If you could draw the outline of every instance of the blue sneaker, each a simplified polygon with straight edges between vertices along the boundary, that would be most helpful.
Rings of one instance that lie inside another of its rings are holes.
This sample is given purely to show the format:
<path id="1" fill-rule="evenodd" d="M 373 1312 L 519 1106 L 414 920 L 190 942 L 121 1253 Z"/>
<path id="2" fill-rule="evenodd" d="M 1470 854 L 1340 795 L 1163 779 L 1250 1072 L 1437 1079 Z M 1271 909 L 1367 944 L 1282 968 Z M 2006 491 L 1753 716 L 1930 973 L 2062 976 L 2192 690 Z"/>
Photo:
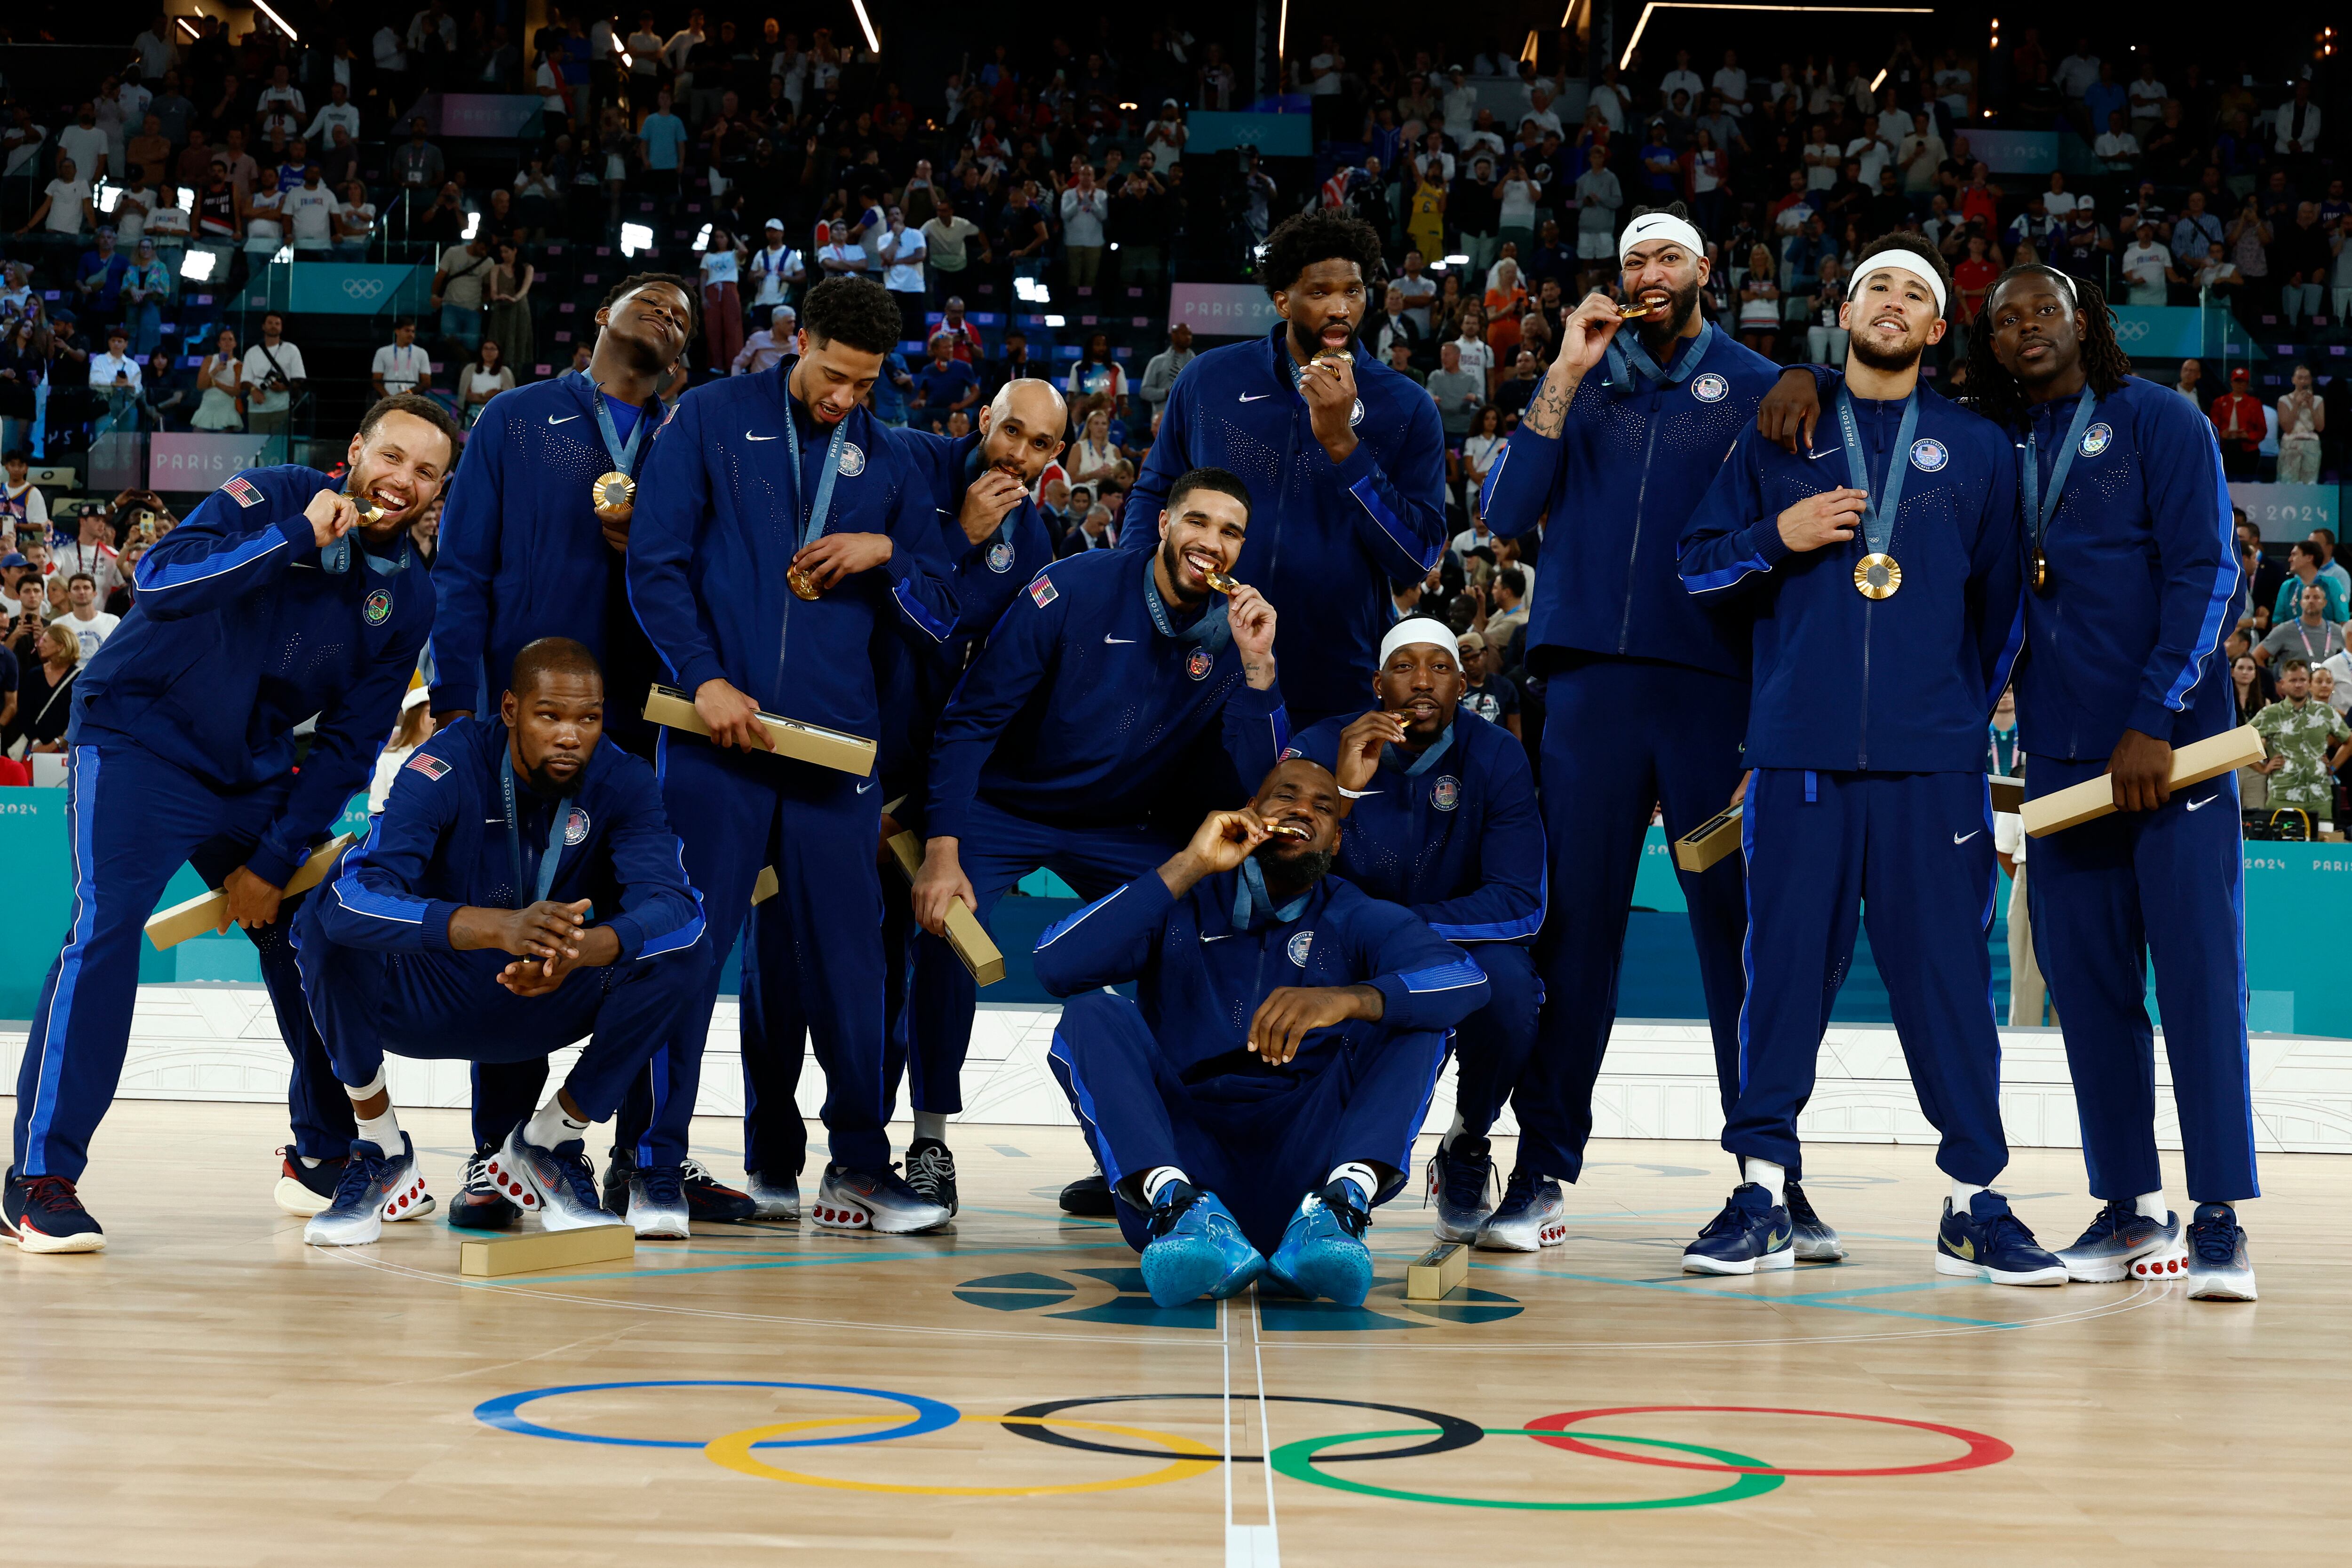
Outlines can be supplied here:
<path id="1" fill-rule="evenodd" d="M 488 1176 L 487 1167 L 492 1150 L 478 1149 L 466 1164 L 460 1188 L 451 1204 L 446 1219 L 449 1227 L 480 1231 L 506 1229 L 520 1223 L 520 1209 L 500 1193 Z"/>
<path id="2" fill-rule="evenodd" d="M 1737 1186 L 1717 1216 L 1707 1224 L 1683 1254 L 1683 1271 L 1708 1275 L 1746 1275 L 1793 1268 L 1797 1258 L 1793 1247 L 1794 1228 L 1787 1207 L 1773 1204 L 1769 1190 L 1758 1183 L 1744 1183 Z"/>
<path id="3" fill-rule="evenodd" d="M 55 1176 L 20 1177 L 11 1169 L 0 1195 L 0 1235 L 14 1241 L 25 1251 L 42 1253 L 95 1252 L 103 1249 L 107 1242 L 100 1224 L 83 1207 L 71 1180 Z"/>
<path id="4" fill-rule="evenodd" d="M 2066 1269 L 2069 1281 L 2076 1282 L 2116 1282 L 2143 1271 L 2134 1266 L 2144 1260 L 2180 1251 L 2180 1226 L 2175 1214 L 2161 1221 L 2141 1215 L 2132 1202 L 2109 1200 L 2075 1243 L 2054 1253 Z"/>
<path id="5" fill-rule="evenodd" d="M 1205 1295 L 1221 1300 L 1244 1291 L 1266 1268 L 1265 1260 L 1243 1235 L 1237 1221 L 1216 1196 L 1179 1180 L 1164 1185 L 1150 1213 L 1150 1239 L 1140 1254 L 1141 1271 L 1155 1305 L 1171 1309 Z"/>
<path id="6" fill-rule="evenodd" d="M 647 1166 L 635 1168 L 628 1176 L 628 1199 L 625 1216 L 638 1239 L 688 1239 L 690 1235 L 688 1205 L 682 1166 Z"/>
<path id="7" fill-rule="evenodd" d="M 304 1239 L 308 1244 L 319 1246 L 364 1245 L 379 1239 L 383 1221 L 420 1218 L 434 1211 L 436 1202 L 427 1192 L 414 1154 L 413 1141 L 404 1131 L 400 1151 L 389 1155 L 374 1142 L 354 1139 L 331 1204 L 305 1225 Z"/>
<path id="8" fill-rule="evenodd" d="M 1447 1242 L 1473 1242 L 1493 1210 L 1490 1196 L 1495 1169 L 1488 1138 L 1463 1134 L 1440 1148 L 1427 1166 L 1428 1193 L 1435 1199 L 1438 1214 L 1433 1229 L 1436 1239 Z"/>
<path id="9" fill-rule="evenodd" d="M 1322 1295 L 1349 1307 L 1360 1306 L 1370 1288 L 1373 1264 L 1362 1237 L 1370 1223 L 1370 1214 L 1354 1182 L 1338 1180 L 1307 1195 L 1287 1226 L 1281 1244 L 1265 1267 L 1273 1280 L 1308 1300 Z"/>
<path id="10" fill-rule="evenodd" d="M 2232 1207 L 2222 1204 L 2200 1204 L 2189 1229 L 2189 1300 L 2254 1301 L 2258 1297 L 2243 1229 L 2237 1225 Z"/>
<path id="11" fill-rule="evenodd" d="M 1478 1227 L 1474 1244 L 1481 1249 L 1532 1252 L 1565 1243 L 1564 1204 L 1559 1182 L 1523 1166 L 1515 1168 L 1497 1207 Z"/>
<path id="12" fill-rule="evenodd" d="M 1934 1261 L 1938 1273 L 1977 1278 L 1996 1284 L 2016 1286 L 2052 1286 L 2063 1284 L 2068 1277 L 2066 1265 L 2037 1243 L 2028 1227 L 2013 1214 L 2006 1199 L 1989 1190 L 1974 1194 L 1966 1211 L 1956 1211 L 1947 1197 Z"/>
<path id="13" fill-rule="evenodd" d="M 568 1139 L 551 1149 L 527 1142 L 524 1124 L 518 1125 L 484 1166 L 494 1187 L 526 1215 L 539 1215 L 546 1230 L 562 1230 L 623 1223 L 601 1205 L 595 1176 L 584 1153 L 584 1139 Z"/>

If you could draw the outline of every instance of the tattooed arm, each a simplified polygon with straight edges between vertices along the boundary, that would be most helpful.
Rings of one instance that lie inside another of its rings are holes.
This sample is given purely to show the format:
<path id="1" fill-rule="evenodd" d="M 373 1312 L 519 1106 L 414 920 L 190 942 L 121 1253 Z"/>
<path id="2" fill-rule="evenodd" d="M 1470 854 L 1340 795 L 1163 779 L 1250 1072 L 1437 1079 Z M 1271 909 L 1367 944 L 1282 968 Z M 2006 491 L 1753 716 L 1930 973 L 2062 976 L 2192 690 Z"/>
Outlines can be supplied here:
<path id="1" fill-rule="evenodd" d="M 1525 414 L 1528 427 L 1539 435 L 1554 437 L 1560 435 L 1570 402 L 1584 375 L 1600 361 L 1621 324 L 1617 305 L 1602 294 L 1589 295 L 1579 307 L 1563 319 L 1559 352 Z"/>

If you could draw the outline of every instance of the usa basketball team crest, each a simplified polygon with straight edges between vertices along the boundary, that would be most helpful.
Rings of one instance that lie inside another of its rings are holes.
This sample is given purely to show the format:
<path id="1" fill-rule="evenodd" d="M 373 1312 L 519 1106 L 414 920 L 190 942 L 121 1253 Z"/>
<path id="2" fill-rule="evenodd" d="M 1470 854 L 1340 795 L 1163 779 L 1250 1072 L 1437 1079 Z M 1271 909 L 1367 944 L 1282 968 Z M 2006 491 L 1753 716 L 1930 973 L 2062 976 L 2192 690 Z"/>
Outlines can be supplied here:
<path id="1" fill-rule="evenodd" d="M 1430 796 L 1432 806 L 1439 811 L 1453 811 L 1458 807 L 1461 787 L 1458 779 L 1452 776 L 1442 776 L 1433 782 Z"/>
<path id="2" fill-rule="evenodd" d="M 1691 384 L 1692 394 L 1698 401 L 1710 403 L 1718 402 L 1727 395 L 1729 388 L 1727 379 L 1716 372 L 1708 372 L 1696 377 Z"/>
<path id="3" fill-rule="evenodd" d="M 393 609 L 393 600 L 388 591 L 379 589 L 368 594 L 363 602 L 363 615 L 370 625 L 382 625 L 388 618 Z"/>
<path id="4" fill-rule="evenodd" d="M 587 811 L 576 806 L 572 808 L 567 818 L 562 840 L 567 846 L 576 846 L 584 841 L 589 835 L 591 828 L 591 818 Z"/>
<path id="5" fill-rule="evenodd" d="M 1213 657 L 1206 649 L 1195 648 L 1189 656 L 1186 666 L 1188 676 L 1196 681 L 1205 679 L 1212 670 L 1214 663 Z"/>
<path id="6" fill-rule="evenodd" d="M 1949 461 L 1948 450 L 1940 442 L 1931 438 L 1921 438 L 1913 444 L 1910 453 L 1910 459 L 1914 466 L 1923 472 L 1932 473 L 1941 470 Z"/>

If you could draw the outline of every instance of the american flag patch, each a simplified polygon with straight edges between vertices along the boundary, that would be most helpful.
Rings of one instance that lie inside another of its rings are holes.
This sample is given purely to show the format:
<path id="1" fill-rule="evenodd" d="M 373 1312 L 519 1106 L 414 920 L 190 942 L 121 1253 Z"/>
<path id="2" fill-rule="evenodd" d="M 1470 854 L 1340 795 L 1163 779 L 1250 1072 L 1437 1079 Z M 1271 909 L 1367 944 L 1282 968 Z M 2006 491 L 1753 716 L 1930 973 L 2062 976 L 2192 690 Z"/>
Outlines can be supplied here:
<path id="1" fill-rule="evenodd" d="M 240 507 L 248 507 L 260 504 L 263 499 L 262 493 L 241 475 L 232 478 L 222 486 L 224 491 L 236 500 Z"/>
<path id="2" fill-rule="evenodd" d="M 419 752 L 404 766 L 406 770 L 418 771 L 429 779 L 437 781 L 450 771 L 450 764 L 441 758 Z"/>
<path id="3" fill-rule="evenodd" d="M 1047 577 L 1041 575 L 1029 585 L 1027 593 L 1041 609 L 1058 598 L 1058 591 Z"/>

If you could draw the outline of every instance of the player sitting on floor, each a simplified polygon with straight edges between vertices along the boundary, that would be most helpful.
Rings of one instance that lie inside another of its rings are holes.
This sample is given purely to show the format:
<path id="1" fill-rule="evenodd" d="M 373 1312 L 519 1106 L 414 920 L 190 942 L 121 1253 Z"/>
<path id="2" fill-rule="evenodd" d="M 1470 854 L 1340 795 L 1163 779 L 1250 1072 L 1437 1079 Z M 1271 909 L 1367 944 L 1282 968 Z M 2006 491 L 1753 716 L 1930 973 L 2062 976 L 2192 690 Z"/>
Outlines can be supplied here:
<path id="1" fill-rule="evenodd" d="M 1489 999 L 1482 970 L 1412 914 L 1328 874 L 1348 803 L 1326 768 L 1295 758 L 1268 772 L 1248 809 L 1213 812 L 1177 854 L 1049 930 L 1034 954 L 1039 982 L 1066 1000 L 1049 1058 L 1118 1201 L 1118 1216 L 1157 1305 L 1237 1294 L 1263 1273 L 1295 1292 L 1360 1305 L 1370 1286 L 1371 1260 L 1362 1239 L 1371 1207 L 1400 1191 L 1444 1054 L 1446 1030 Z M 1134 981 L 1136 1000 L 1101 989 Z"/>
<path id="2" fill-rule="evenodd" d="M 539 1212 L 549 1229 L 621 1222 L 602 1207 L 583 1144 L 587 1126 L 606 1121 L 704 975 L 702 905 L 687 881 L 651 767 L 602 740 L 603 673 L 582 643 L 547 637 L 518 653 L 499 723 L 464 718 L 439 732 L 404 765 L 365 842 L 344 858 L 334 883 L 308 904 L 296 927 L 304 989 L 336 1072 L 352 1098 L 359 1131 L 333 1204 L 306 1227 L 312 1245 L 365 1244 L 425 1195 L 411 1141 L 396 1124 L 383 1074 L 383 1054 L 507 1061 L 548 1053 L 588 1037 L 589 1043 L 559 1092 L 488 1161 L 493 1186 L 518 1210 Z"/>

